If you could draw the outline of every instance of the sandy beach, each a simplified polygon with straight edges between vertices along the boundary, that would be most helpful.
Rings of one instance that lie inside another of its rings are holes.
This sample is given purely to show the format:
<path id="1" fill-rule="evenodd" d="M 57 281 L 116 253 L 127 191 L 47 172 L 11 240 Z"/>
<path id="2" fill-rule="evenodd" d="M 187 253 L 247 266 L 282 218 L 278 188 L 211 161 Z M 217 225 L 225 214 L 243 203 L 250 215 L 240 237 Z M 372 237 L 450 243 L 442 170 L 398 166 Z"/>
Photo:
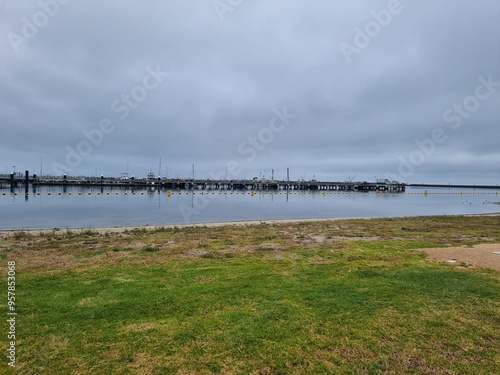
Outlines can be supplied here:
<path id="1" fill-rule="evenodd" d="M 328 218 L 300 218 L 280 219 L 258 220 L 226 221 L 215 222 L 195 223 L 168 224 L 160 225 L 119 226 L 103 227 L 65 228 L 39 229 L 14 229 L 4 230 L 0 229 L 0 235 L 6 237 L 20 231 L 36 234 L 42 234 L 63 231 L 61 232 L 71 231 L 76 233 L 91 230 L 96 231 L 100 234 L 107 233 L 121 233 L 128 230 L 137 229 L 153 230 L 159 228 L 166 228 L 205 227 L 241 226 L 267 224 L 292 224 L 304 222 L 324 222 L 348 220 L 366 220 L 403 218 L 420 217 L 418 216 L 397 216 L 393 217 L 350 217 Z M 451 216 L 462 216 L 466 217 L 483 216 L 500 216 L 500 212 L 495 213 L 474 214 L 458 215 L 448 215 Z"/>
<path id="2" fill-rule="evenodd" d="M 139 228 L 137 229 L 153 230 L 157 228 L 171 228 L 202 227 L 244 226 L 267 224 L 291 224 L 305 222 L 323 222 L 345 220 L 370 220 L 377 219 L 377 217 L 366 218 L 358 217 L 351 217 L 349 218 L 302 218 L 282 219 L 260 220 L 226 221 L 199 223 L 186 223 L 176 224 L 154 225 L 126 226 L 100 227 L 70 228 L 36 229 L 26 229 L 0 230 L 0 235 L 8 236 L 20 231 L 36 234 L 42 234 L 55 232 L 64 232 L 68 230 L 76 233 L 89 230 L 96 231 L 101 234 L 106 233 L 121 233 L 125 231 Z"/>

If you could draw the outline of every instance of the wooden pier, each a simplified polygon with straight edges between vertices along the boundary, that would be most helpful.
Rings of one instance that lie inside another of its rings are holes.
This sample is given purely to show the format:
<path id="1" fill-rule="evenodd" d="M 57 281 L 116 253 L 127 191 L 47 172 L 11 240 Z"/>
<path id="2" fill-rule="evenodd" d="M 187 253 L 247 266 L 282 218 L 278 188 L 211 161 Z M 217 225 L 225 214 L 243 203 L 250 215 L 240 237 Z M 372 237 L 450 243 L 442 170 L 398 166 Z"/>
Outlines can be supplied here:
<path id="1" fill-rule="evenodd" d="M 145 178 L 126 178 L 128 179 L 109 177 L 73 177 L 69 176 L 55 177 L 39 177 L 35 175 L 30 176 L 26 175 L 0 175 L 0 188 L 14 188 L 21 185 L 27 189 L 28 185 L 39 186 L 64 186 L 142 188 L 149 187 L 174 190 L 252 190 L 275 191 L 286 190 L 335 191 L 369 192 L 376 191 L 399 193 L 405 192 L 406 184 L 387 180 L 374 182 L 358 181 L 333 182 L 329 181 L 305 180 L 292 181 L 287 180 L 243 179 L 227 180 L 193 179 Z"/>

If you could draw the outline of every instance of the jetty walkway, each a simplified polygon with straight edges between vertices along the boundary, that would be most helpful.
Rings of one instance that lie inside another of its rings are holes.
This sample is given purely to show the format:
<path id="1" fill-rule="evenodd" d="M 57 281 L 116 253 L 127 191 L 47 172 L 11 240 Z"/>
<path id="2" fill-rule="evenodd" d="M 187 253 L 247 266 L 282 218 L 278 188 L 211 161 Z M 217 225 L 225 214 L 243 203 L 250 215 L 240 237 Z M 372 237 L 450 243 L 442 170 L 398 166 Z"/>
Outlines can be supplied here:
<path id="1" fill-rule="evenodd" d="M 300 180 L 294 181 L 290 180 L 244 179 L 222 180 L 202 179 L 138 178 L 92 177 L 86 177 L 62 176 L 58 177 L 29 175 L 28 170 L 24 175 L 20 174 L 0 175 L 0 188 L 14 188 L 23 185 L 27 190 L 29 186 L 54 186 L 109 187 L 138 188 L 151 187 L 174 190 L 272 190 L 276 191 L 283 190 L 305 190 L 328 191 L 352 191 L 361 192 L 380 191 L 398 193 L 405 192 L 406 184 L 395 181 L 383 180 L 374 182 L 360 181 L 346 181 L 340 182 L 309 180 Z"/>

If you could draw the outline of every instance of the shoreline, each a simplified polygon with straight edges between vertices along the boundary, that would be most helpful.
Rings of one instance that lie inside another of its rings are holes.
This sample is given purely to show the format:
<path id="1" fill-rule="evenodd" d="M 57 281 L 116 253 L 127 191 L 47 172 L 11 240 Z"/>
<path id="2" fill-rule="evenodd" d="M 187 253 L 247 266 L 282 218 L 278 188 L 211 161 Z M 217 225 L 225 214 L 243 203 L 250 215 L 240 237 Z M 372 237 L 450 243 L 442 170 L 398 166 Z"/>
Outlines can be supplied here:
<path id="1" fill-rule="evenodd" d="M 0 235 L 9 234 L 20 232 L 34 233 L 35 232 L 40 234 L 56 232 L 62 232 L 67 231 L 80 232 L 89 230 L 101 233 L 109 232 L 110 233 L 121 233 L 128 230 L 140 229 L 153 230 L 160 228 L 180 228 L 203 227 L 244 226 L 266 224 L 291 224 L 305 222 L 319 222 L 345 220 L 374 219 L 379 219 L 383 217 L 343 217 L 339 218 L 301 218 L 279 219 L 267 219 L 222 221 L 191 223 L 166 224 L 118 226 L 102 227 L 71 227 L 47 229 L 41 228 L 19 229 L 0 229 Z"/>
<path id="2" fill-rule="evenodd" d="M 158 228 L 179 228 L 204 227 L 244 226 L 266 224 L 292 224 L 303 223 L 336 221 L 349 220 L 363 220 L 409 218 L 416 218 L 437 216 L 441 216 L 457 217 L 461 216 L 465 217 L 488 216 L 500 216 L 500 212 L 494 213 L 464 214 L 440 215 L 426 215 L 404 216 L 388 216 L 366 217 L 348 217 L 326 218 L 322 217 L 314 218 L 299 218 L 277 219 L 268 219 L 220 221 L 196 223 L 187 223 L 171 224 L 116 226 L 106 227 L 72 227 L 45 229 L 41 228 L 17 229 L 0 229 L 0 235 L 9 236 L 19 232 L 24 232 L 32 234 L 43 234 L 57 232 L 63 233 L 67 231 L 75 232 L 94 231 L 100 234 L 107 233 L 121 233 L 135 229 L 144 230 L 154 230 Z"/>

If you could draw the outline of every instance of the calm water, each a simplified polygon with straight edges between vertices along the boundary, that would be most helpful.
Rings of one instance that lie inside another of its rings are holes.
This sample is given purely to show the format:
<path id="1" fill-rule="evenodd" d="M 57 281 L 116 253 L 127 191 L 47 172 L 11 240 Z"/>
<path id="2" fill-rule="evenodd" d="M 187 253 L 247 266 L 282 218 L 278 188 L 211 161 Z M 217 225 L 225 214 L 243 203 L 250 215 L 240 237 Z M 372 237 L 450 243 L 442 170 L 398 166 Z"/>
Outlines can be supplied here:
<path id="1" fill-rule="evenodd" d="M 27 200 L 23 189 L 17 189 L 17 196 L 7 189 L 0 190 L 0 229 L 67 228 L 177 224 L 221 221 L 258 220 L 288 218 L 321 218 L 394 216 L 471 214 L 476 213 L 492 213 L 500 211 L 500 206 L 492 203 L 500 201 L 500 192 L 495 190 L 441 189 L 427 189 L 428 194 L 424 194 L 424 189 L 408 189 L 406 193 L 399 194 L 320 192 L 277 192 L 269 193 L 233 191 L 195 192 L 188 191 L 174 192 L 170 195 L 165 190 L 157 191 L 144 189 L 135 191 L 119 189 L 44 187 L 33 192 L 30 188 L 30 194 Z"/>

